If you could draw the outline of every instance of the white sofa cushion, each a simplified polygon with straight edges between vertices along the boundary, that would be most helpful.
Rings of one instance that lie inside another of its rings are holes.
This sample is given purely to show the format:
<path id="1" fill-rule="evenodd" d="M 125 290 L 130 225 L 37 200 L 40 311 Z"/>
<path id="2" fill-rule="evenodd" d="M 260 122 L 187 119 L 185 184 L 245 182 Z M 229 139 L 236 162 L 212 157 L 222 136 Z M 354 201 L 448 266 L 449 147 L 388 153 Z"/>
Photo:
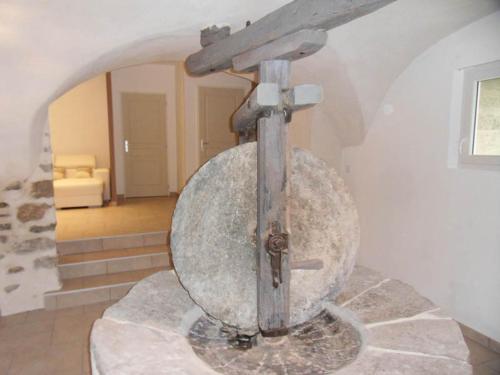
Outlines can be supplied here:
<path id="1" fill-rule="evenodd" d="M 56 194 L 56 199 L 59 197 L 75 196 L 102 195 L 104 186 L 103 182 L 101 180 L 94 178 L 87 178 L 83 179 L 77 178 L 66 178 L 53 181 Z"/>
<path id="2" fill-rule="evenodd" d="M 96 159 L 94 155 L 80 155 L 74 154 L 76 155 L 54 155 L 54 167 L 66 168 L 66 169 L 70 168 L 87 167 L 92 169 L 96 167 Z"/>

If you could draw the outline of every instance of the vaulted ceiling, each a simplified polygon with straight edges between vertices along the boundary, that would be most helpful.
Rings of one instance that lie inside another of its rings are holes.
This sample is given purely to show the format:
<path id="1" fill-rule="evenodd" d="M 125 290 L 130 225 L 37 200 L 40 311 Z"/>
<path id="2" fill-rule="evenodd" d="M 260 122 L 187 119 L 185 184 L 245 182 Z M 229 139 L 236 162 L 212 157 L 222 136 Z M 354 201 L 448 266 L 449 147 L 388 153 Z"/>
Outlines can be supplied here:
<path id="1" fill-rule="evenodd" d="M 0 179 L 26 176 L 35 159 L 48 103 L 74 85 L 101 72 L 128 65 L 154 61 L 182 59 L 199 48 L 199 30 L 211 24 L 230 25 L 234 31 L 242 28 L 247 20 L 255 20 L 289 1 L 283 0 L 144 0 L 28 1 L 4 0 L 0 5 L 0 157 L 3 161 L 0 171 Z M 297 82 L 323 84 L 326 101 L 316 109 L 336 130 L 337 136 L 345 146 L 362 142 L 368 126 L 394 79 L 420 54 L 440 39 L 473 21 L 500 9 L 499 0 L 397 0 L 396 2 L 372 14 L 330 31 L 327 46 L 317 54 L 294 64 L 294 77 Z M 19 159 L 20 152 L 30 157 Z"/>

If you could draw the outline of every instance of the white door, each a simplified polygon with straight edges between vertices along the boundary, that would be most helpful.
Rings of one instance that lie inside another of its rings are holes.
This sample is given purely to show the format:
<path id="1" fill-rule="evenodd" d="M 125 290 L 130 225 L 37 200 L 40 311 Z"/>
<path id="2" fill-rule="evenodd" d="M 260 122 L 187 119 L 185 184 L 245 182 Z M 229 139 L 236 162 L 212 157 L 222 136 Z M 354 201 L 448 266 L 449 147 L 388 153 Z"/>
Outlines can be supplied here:
<path id="1" fill-rule="evenodd" d="M 166 97 L 162 94 L 151 94 L 123 93 L 122 98 L 125 150 L 126 197 L 143 197 L 168 195 L 167 170 L 166 125 Z"/>
<path id="2" fill-rule="evenodd" d="M 244 89 L 222 88 L 216 88 L 200 87 L 199 92 L 200 155 L 200 165 L 204 163 L 219 153 L 237 144 L 237 135 L 231 131 L 231 116 L 243 102 L 244 94 Z"/>

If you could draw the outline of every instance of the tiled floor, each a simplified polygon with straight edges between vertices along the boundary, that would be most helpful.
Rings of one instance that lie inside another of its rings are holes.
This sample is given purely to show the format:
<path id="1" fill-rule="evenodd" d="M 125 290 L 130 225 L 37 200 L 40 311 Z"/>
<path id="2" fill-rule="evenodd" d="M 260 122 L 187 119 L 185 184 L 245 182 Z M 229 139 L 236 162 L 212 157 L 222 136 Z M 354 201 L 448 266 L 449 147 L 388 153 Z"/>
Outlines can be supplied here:
<path id="1" fill-rule="evenodd" d="M 91 237 L 101 237 L 135 233 L 142 233 L 164 231 L 170 228 L 172 215 L 176 202 L 177 197 L 155 197 L 153 198 L 136 198 L 126 199 L 125 202 L 117 206 L 112 206 L 93 208 L 60 209 L 56 211 L 57 222 L 56 233 L 56 237 L 58 241 L 79 239 Z"/>
<path id="2" fill-rule="evenodd" d="M 52 311 L 39 310 L 0 318 L 0 375 L 83 375 L 90 374 L 89 343 L 89 335 L 92 324 L 112 302 L 97 304 Z"/>
<path id="3" fill-rule="evenodd" d="M 91 374 L 89 354 L 89 334 L 93 323 L 112 302 L 97 304 L 52 311 L 39 310 L 0 318 L 0 375 L 84 375 Z M 500 375 L 500 354 L 492 352 L 474 341 L 465 339 L 471 352 L 471 362 L 474 366 L 474 375 Z"/>

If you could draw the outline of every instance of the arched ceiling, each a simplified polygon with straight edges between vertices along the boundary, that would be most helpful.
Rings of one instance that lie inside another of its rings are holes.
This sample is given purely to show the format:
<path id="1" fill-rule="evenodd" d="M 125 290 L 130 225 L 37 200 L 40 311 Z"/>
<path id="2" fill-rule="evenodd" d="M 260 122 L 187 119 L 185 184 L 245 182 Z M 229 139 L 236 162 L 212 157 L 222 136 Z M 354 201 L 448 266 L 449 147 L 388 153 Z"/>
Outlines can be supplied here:
<path id="1" fill-rule="evenodd" d="M 0 180 L 27 177 L 38 154 L 39 142 L 48 103 L 69 88 L 95 74 L 121 66 L 154 61 L 182 59 L 199 48 L 199 30 L 211 24 L 230 24 L 233 30 L 241 29 L 247 20 L 255 20 L 288 2 L 287 0 L 107 0 L 68 1 L 64 0 L 34 0 L 22 2 L 15 0 L 4 0 L 0 5 L 0 139 Z M 499 0 L 400 0 L 372 14 L 330 31 L 328 45 L 317 54 L 294 64 L 294 77 L 297 82 L 322 84 L 325 91 L 325 102 L 316 109 L 336 127 L 337 135 L 344 145 L 355 144 L 361 142 L 371 119 L 393 81 L 413 59 L 438 40 L 471 22 L 500 8 Z"/>

